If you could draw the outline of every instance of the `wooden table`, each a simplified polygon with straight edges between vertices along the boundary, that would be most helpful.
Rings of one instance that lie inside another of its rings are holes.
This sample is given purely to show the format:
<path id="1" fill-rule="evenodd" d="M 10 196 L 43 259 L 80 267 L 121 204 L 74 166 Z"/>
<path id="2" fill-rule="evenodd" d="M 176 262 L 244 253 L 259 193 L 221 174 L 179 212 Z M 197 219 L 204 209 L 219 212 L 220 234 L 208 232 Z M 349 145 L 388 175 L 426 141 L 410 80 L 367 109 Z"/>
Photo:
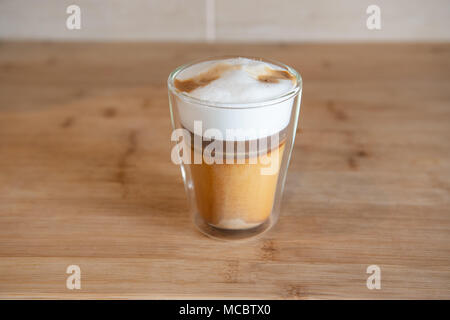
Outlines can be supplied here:
<path id="1" fill-rule="evenodd" d="M 0 43 L 0 298 L 286 298 L 290 299 L 331 298 L 450 298 L 450 44 L 245 45 L 167 44 L 106 44 Z M 241 243 L 213 241 L 196 231 L 188 218 L 186 201 L 179 168 L 170 162 L 170 125 L 166 86 L 167 75 L 176 66 L 197 58 L 224 54 L 261 56 L 286 62 L 301 72 L 304 84 L 299 130 L 287 180 L 281 217 L 277 225 L 260 239 Z M 70 264 L 81 267 L 81 290 L 68 290 L 66 269 Z M 375 264 L 381 268 L 381 290 L 368 290 L 366 268 Z"/>

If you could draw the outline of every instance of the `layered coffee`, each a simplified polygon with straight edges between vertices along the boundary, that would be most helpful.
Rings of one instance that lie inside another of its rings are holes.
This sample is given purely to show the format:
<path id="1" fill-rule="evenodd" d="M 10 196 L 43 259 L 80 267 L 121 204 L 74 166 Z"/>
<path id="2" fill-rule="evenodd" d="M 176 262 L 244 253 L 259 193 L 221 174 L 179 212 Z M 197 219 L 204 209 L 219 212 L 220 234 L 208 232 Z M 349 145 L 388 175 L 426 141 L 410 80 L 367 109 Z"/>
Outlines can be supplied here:
<path id="1" fill-rule="evenodd" d="M 188 166 L 194 194 L 196 210 L 206 224 L 216 228 L 228 230 L 238 230 L 254 228 L 264 223 L 271 215 L 278 184 L 280 167 L 285 156 L 287 130 L 292 114 L 293 100 L 284 98 L 297 84 L 297 78 L 287 70 L 271 63 L 245 58 L 233 58 L 229 59 L 212 60 L 192 65 L 178 73 L 173 82 L 174 88 L 185 97 L 176 102 L 181 125 L 188 133 L 183 141 L 190 152 Z M 200 129 L 196 127 L 200 122 Z"/>

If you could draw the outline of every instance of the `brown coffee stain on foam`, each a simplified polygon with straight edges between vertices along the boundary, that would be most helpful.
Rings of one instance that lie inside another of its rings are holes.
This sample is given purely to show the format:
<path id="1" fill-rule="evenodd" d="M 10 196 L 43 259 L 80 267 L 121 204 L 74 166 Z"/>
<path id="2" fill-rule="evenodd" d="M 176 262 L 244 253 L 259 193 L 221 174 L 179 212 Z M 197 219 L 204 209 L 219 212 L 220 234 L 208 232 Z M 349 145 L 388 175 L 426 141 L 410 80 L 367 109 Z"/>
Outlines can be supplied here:
<path id="1" fill-rule="evenodd" d="M 258 76 L 257 79 L 258 80 L 262 82 L 271 83 L 278 83 L 280 79 L 281 80 L 289 80 L 295 83 L 295 78 L 292 74 L 285 70 L 277 70 L 266 67 L 265 69 L 266 73 Z"/>
<path id="2" fill-rule="evenodd" d="M 241 65 L 233 65 L 226 63 L 218 63 L 208 70 L 197 75 L 191 78 L 183 80 L 175 79 L 174 81 L 174 85 L 176 89 L 182 92 L 186 92 L 188 93 L 200 87 L 203 87 L 216 80 L 220 78 L 223 73 L 227 71 L 241 68 Z"/>

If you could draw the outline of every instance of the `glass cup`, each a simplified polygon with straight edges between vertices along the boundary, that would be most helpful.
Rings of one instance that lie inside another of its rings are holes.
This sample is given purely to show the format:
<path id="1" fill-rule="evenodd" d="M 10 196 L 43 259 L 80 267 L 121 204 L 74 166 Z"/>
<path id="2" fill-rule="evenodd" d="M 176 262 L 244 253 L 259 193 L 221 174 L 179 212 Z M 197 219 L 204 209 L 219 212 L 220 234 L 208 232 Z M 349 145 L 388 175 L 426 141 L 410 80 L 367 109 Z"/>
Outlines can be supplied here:
<path id="1" fill-rule="evenodd" d="M 250 59 L 266 62 L 276 66 L 290 73 L 294 78 L 295 86 L 283 95 L 262 101 L 246 103 L 226 103 L 198 99 L 176 89 L 174 82 L 180 72 L 198 63 L 214 60 L 230 59 L 238 57 L 218 57 L 190 63 L 179 67 L 172 72 L 168 79 L 169 101 L 173 130 L 171 140 L 175 142 L 171 156 L 173 162 L 180 165 L 190 210 L 194 223 L 199 230 L 210 237 L 222 239 L 245 239 L 259 235 L 271 228 L 278 219 L 287 170 L 295 138 L 300 108 L 302 80 L 297 71 L 279 62 L 254 58 Z"/>

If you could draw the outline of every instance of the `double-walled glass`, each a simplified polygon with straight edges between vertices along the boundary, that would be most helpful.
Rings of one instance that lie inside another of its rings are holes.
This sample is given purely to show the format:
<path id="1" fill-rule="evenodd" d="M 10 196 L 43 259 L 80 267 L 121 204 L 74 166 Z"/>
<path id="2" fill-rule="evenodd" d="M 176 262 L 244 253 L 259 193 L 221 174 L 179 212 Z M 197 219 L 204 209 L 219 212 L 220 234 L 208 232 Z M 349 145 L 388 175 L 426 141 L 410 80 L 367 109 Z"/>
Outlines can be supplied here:
<path id="1" fill-rule="evenodd" d="M 300 108 L 302 81 L 297 71 L 279 62 L 260 59 L 256 60 L 270 63 L 290 73 L 293 77 L 294 87 L 287 93 L 267 100 L 247 103 L 224 103 L 220 101 L 206 101 L 192 97 L 176 89 L 174 83 L 179 73 L 193 65 L 204 61 L 213 60 L 229 59 L 234 57 L 218 57 L 183 65 L 172 72 L 168 78 L 169 100 L 172 124 L 174 130 L 171 137 L 174 142 L 172 150 L 172 161 L 180 165 L 183 179 L 189 203 L 190 213 L 197 228 L 210 237 L 224 239 L 243 239 L 259 235 L 272 227 L 278 219 L 286 175 L 295 138 Z"/>

